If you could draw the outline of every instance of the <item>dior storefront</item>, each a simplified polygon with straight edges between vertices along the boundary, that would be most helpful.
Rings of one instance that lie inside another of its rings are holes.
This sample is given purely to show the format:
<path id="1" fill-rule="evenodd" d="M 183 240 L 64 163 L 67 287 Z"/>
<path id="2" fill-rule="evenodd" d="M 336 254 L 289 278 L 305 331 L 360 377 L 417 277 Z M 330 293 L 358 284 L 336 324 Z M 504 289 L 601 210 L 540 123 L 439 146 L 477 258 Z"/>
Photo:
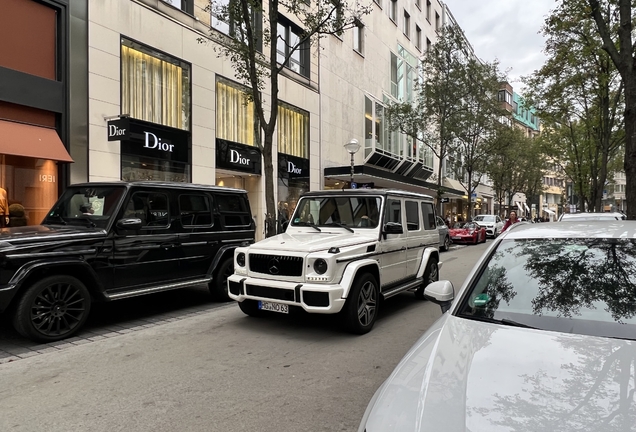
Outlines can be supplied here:
<path id="1" fill-rule="evenodd" d="M 285 154 L 278 152 L 278 232 L 284 231 L 285 222 L 289 221 L 296 207 L 300 195 L 310 190 L 310 169 L 309 159 Z"/>

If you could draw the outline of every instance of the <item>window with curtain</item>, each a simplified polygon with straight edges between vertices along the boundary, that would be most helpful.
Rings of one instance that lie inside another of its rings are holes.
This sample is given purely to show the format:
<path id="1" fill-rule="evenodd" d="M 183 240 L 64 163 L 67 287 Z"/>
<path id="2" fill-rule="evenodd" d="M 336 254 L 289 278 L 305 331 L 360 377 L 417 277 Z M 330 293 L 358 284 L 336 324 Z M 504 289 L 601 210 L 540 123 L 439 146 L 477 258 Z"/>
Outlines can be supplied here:
<path id="1" fill-rule="evenodd" d="M 190 108 L 190 65 L 152 50 L 134 42 L 123 39 L 121 49 L 122 114 L 128 114 L 134 118 L 189 131 Z"/>
<path id="2" fill-rule="evenodd" d="M 246 90 L 243 86 L 222 78 L 218 77 L 216 83 L 216 137 L 222 139 L 246 145 L 256 145 L 256 140 L 258 127 L 258 123 L 256 119 L 253 102 L 249 100 Z"/>
<path id="3" fill-rule="evenodd" d="M 277 137 L 278 141 L 278 152 L 307 159 L 309 158 L 309 113 L 287 104 L 280 102 L 278 109 L 278 114 L 277 127 L 278 133 Z"/>

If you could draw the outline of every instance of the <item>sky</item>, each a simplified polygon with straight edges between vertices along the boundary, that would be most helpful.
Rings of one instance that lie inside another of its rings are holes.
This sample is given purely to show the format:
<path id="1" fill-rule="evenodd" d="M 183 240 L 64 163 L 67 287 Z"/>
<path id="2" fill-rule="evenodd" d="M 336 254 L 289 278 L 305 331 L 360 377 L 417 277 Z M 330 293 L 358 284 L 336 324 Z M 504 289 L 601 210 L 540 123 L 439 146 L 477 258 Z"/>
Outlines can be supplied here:
<path id="1" fill-rule="evenodd" d="M 498 58 L 501 71 L 508 71 L 509 81 L 516 93 L 522 93 L 523 86 L 519 78 L 530 74 L 541 67 L 546 59 L 543 53 L 544 37 L 539 33 L 550 10 L 555 8 L 557 0 L 443 0 L 448 7 L 474 48 L 476 55 L 483 60 L 490 62 Z"/>

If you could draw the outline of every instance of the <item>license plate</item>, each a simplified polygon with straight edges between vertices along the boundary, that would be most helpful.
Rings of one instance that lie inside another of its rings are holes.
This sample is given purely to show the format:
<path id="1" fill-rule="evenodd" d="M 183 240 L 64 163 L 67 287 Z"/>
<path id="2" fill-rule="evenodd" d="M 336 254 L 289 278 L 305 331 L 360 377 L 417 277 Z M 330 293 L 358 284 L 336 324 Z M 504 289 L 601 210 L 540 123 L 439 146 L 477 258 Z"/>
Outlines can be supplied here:
<path id="1" fill-rule="evenodd" d="M 270 302 L 260 301 L 258 303 L 258 309 L 263 310 L 281 313 L 288 314 L 289 312 L 289 306 L 285 304 L 274 303 Z"/>
<path id="2" fill-rule="evenodd" d="M 457 240 L 461 239 L 461 237 L 452 237 L 452 239 Z"/>

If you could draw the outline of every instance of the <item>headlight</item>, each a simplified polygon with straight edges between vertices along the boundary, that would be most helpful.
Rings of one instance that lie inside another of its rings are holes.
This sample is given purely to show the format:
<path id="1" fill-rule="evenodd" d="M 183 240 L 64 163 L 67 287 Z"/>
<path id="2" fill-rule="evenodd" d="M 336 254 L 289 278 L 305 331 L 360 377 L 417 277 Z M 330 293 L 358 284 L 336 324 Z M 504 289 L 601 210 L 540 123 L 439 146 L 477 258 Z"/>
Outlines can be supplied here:
<path id="1" fill-rule="evenodd" d="M 237 254 L 236 261 L 238 266 L 243 267 L 245 267 L 246 260 L 245 259 L 245 253 L 244 253 L 240 252 L 242 253 Z"/>
<path id="2" fill-rule="evenodd" d="M 326 272 L 328 267 L 327 262 L 323 259 L 317 259 L 314 263 L 314 271 L 318 274 L 322 275 Z"/>

